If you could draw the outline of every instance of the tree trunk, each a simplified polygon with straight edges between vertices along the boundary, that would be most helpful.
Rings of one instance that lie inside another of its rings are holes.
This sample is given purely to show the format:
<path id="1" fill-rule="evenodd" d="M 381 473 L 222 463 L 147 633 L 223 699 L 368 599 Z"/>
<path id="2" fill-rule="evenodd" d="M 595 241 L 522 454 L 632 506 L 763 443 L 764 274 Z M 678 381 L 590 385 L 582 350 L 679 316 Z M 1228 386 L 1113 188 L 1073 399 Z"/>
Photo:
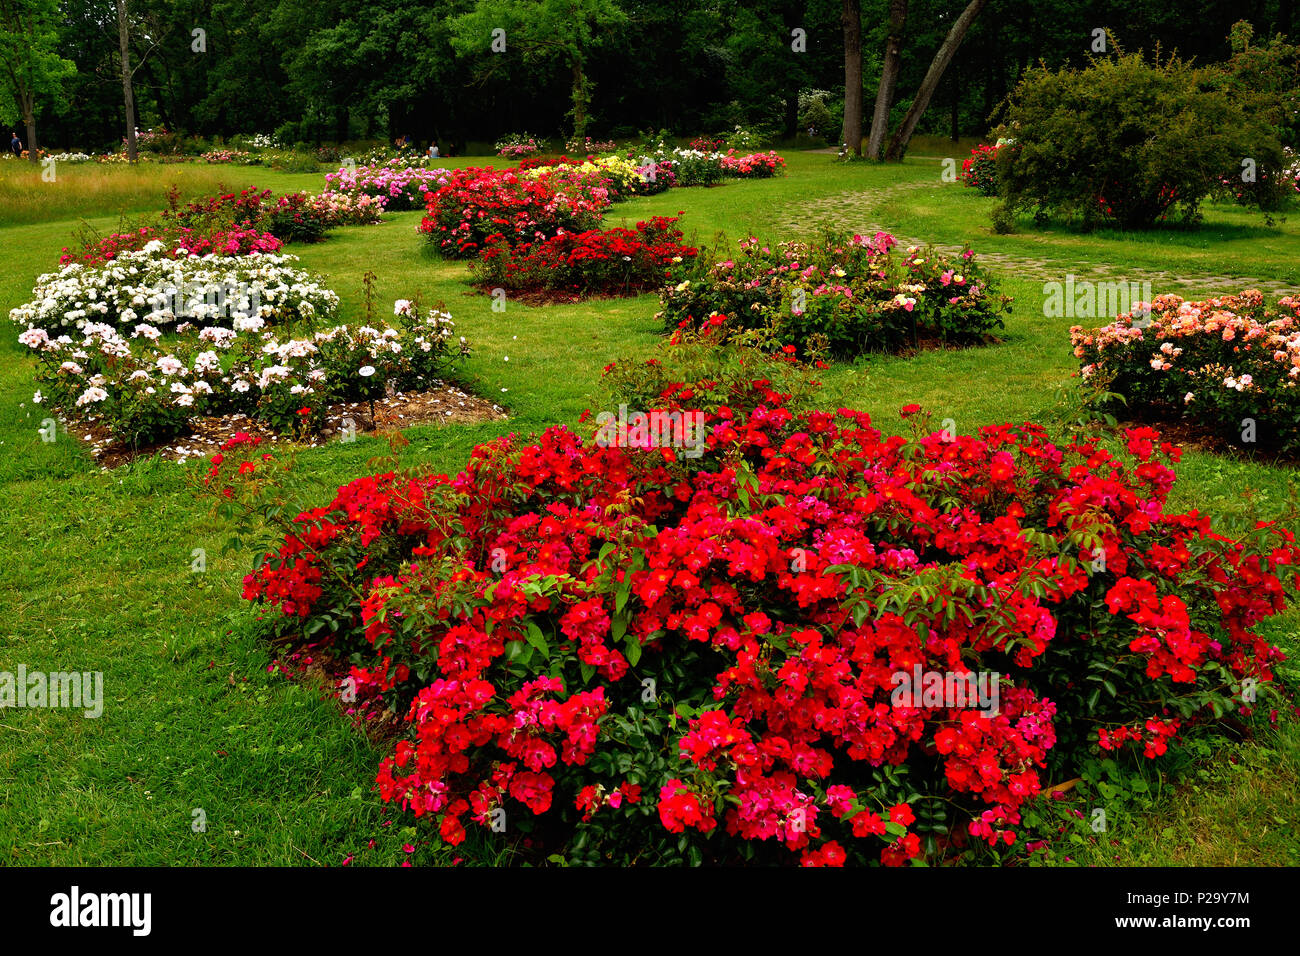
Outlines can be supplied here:
<path id="1" fill-rule="evenodd" d="M 944 73 L 973 22 L 986 4 L 988 0 L 972 0 L 954 23 L 932 62 L 904 119 L 891 138 L 885 154 L 886 161 L 900 161 L 902 156 Z"/>
<path id="2" fill-rule="evenodd" d="M 118 21 L 123 89 L 127 131 L 126 140 L 128 160 L 133 163 L 137 160 L 136 122 L 129 49 L 129 35 L 126 0 L 116 0 L 116 8 Z"/>
<path id="3" fill-rule="evenodd" d="M 879 159 L 884 143 L 901 65 L 901 53 L 904 29 L 907 13 L 907 0 L 889 0 L 889 21 L 885 52 L 872 121 L 866 154 L 870 159 Z"/>
<path id="4" fill-rule="evenodd" d="M 587 111 L 590 100 L 590 93 L 588 87 L 588 81 L 584 71 L 581 59 L 575 59 L 572 64 L 572 108 L 574 135 L 576 139 L 585 138 L 588 120 Z"/>
<path id="5" fill-rule="evenodd" d="M 843 29 L 845 82 L 844 115 L 841 140 L 852 154 L 860 158 L 862 154 L 862 64 L 861 33 L 861 9 L 860 0 L 842 0 L 841 24 Z"/>
<path id="6" fill-rule="evenodd" d="M 34 113 L 30 107 L 24 107 L 24 122 L 27 140 L 26 141 L 29 162 L 34 164 L 38 163 L 35 122 Z"/>
<path id="7" fill-rule="evenodd" d="M 949 138 L 952 143 L 958 143 L 960 136 L 960 116 L 961 86 L 956 75 L 949 76 L 950 84 L 950 133 Z"/>
<path id="8" fill-rule="evenodd" d="M 797 136 L 799 129 L 798 119 L 799 115 L 798 93 L 806 85 L 807 71 L 802 69 L 789 71 L 786 81 L 788 87 L 786 93 L 783 116 L 784 136 L 791 138 Z M 802 26 L 806 21 L 806 2 L 783 5 L 782 11 L 785 36 L 791 36 L 793 30 Z"/>
<path id="9" fill-rule="evenodd" d="M 34 164 L 38 163 L 35 124 L 35 95 L 25 83 L 11 71 L 10 76 L 17 89 L 20 111 L 25 129 L 25 147 L 28 152 L 28 161 Z M 6 141 L 6 149 L 9 147 Z"/>

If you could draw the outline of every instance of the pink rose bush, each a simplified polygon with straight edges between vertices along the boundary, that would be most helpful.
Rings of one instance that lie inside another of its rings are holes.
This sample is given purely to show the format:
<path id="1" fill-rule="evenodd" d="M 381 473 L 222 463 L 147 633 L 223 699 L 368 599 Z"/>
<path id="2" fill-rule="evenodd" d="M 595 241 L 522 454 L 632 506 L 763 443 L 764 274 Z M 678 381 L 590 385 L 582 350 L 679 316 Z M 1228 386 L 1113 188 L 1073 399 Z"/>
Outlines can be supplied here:
<path id="1" fill-rule="evenodd" d="M 785 171 L 785 162 L 774 150 L 763 153 L 739 154 L 734 150 L 729 150 L 720 160 L 724 175 L 733 178 L 770 178 Z"/>
<path id="2" fill-rule="evenodd" d="M 716 315 L 728 316 L 728 329 L 743 329 L 765 336 L 771 345 L 791 348 L 806 356 L 816 349 L 841 358 L 871 351 L 898 351 L 919 346 L 923 337 L 958 344 L 977 344 L 1003 325 L 1000 315 L 1009 306 L 969 250 L 956 257 L 918 246 L 896 251 L 897 240 L 883 232 L 871 236 L 830 234 L 817 241 L 790 241 L 768 245 L 753 236 L 739 241 L 739 255 L 710 252 L 700 255 L 681 282 L 662 291 L 660 317 L 667 330 L 700 329 Z"/>
<path id="3" fill-rule="evenodd" d="M 424 208 L 426 194 L 436 190 L 451 178 L 451 170 L 443 168 L 428 169 L 408 165 L 398 158 L 382 164 L 343 167 L 335 172 L 326 174 L 327 192 L 369 196 L 379 201 L 386 211 L 404 211 Z"/>

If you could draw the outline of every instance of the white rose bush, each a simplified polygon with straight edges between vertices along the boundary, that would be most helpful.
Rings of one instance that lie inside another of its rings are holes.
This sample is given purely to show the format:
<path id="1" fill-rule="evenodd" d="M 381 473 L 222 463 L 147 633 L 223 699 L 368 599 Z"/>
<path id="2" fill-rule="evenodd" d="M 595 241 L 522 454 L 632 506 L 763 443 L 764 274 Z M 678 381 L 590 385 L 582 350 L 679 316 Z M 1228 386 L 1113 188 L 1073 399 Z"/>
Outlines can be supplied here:
<path id="1" fill-rule="evenodd" d="M 66 265 L 56 274 L 41 276 L 31 301 L 10 311 L 10 319 L 24 328 L 18 340 L 37 355 L 35 402 L 77 423 L 104 424 L 114 441 L 138 447 L 170 440 L 203 416 L 242 413 L 281 433 L 303 436 L 320 430 L 332 403 L 373 400 L 389 390 L 426 389 L 470 350 L 448 313 L 436 308 L 423 311 L 408 300 L 398 300 L 393 326 L 335 324 L 339 296 L 293 264 L 297 257 L 276 255 L 170 258 L 159 242 L 100 266 Z"/>
<path id="2" fill-rule="evenodd" d="M 167 329 L 189 321 L 200 326 L 218 318 L 245 323 L 258 320 L 266 324 L 285 324 L 301 321 L 330 321 L 338 310 L 338 296 L 308 273 L 295 267 L 297 256 L 275 254 L 179 256 L 160 240 L 151 241 L 138 251 L 123 252 L 104 264 L 90 265 L 73 262 L 38 278 L 32 300 L 9 311 L 12 322 L 50 332 L 81 328 L 87 322 L 129 327 L 141 322 Z"/>

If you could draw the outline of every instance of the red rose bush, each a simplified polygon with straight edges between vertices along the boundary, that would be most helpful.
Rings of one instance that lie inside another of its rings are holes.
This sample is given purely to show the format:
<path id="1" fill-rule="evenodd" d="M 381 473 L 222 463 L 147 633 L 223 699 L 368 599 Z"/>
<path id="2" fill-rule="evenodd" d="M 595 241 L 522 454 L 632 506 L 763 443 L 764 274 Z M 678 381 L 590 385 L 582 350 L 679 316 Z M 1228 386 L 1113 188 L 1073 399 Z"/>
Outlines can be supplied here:
<path id="1" fill-rule="evenodd" d="M 557 291 L 586 295 L 633 295 L 656 290 L 673 279 L 674 272 L 696 256 L 698 249 L 680 244 L 684 234 L 675 225 L 676 217 L 656 217 L 637 223 L 635 229 L 618 228 L 561 233 L 542 242 L 511 245 L 502 235 L 491 236 L 470 269 L 476 284 L 485 287 L 530 292 Z"/>
<path id="2" fill-rule="evenodd" d="M 962 161 L 962 170 L 958 177 L 959 181 L 968 188 L 976 188 L 983 196 L 993 196 L 997 194 L 997 156 L 1004 143 L 1000 141 L 995 145 L 981 144 L 971 150 L 971 155 Z"/>
<path id="3" fill-rule="evenodd" d="M 538 174 L 520 175 L 516 170 L 496 170 L 490 167 L 454 170 L 444 184 L 426 195 L 427 212 L 418 228 L 445 257 L 462 258 L 476 255 L 489 236 L 500 234 L 513 243 L 544 240 L 563 230 L 583 231 L 597 227 L 610 199 L 602 184 L 580 175 L 574 176 L 563 166 Z"/>
<path id="4" fill-rule="evenodd" d="M 1133 747 L 1154 757 L 1238 703 L 1233 690 L 1249 678 L 1266 695 L 1280 654 L 1254 628 L 1282 608 L 1299 554 L 1289 531 L 1264 523 L 1240 541 L 1215 532 L 1206 516 L 1167 510 L 1178 453 L 1148 428 L 1129 430 L 1118 453 L 1081 438 L 1055 444 L 1040 426 L 996 425 L 967 436 L 930 431 L 915 406 L 905 409 L 914 437 L 884 437 L 860 411 L 797 411 L 760 379 L 733 390 L 728 404 L 692 405 L 696 382 L 669 387 L 658 415 L 633 415 L 615 430 L 604 415 L 594 441 L 560 425 L 531 440 L 512 436 L 478 446 L 459 475 L 378 474 L 344 485 L 329 504 L 298 514 L 293 532 L 246 577 L 243 596 L 275 611 L 278 630 L 330 644 L 358 698 L 386 701 L 410 728 L 378 770 L 380 795 L 433 824 L 446 843 L 524 833 L 534 850 L 585 863 L 758 862 L 896 865 L 1014 845 L 1023 806 L 1097 748 Z M 996 707 L 951 692 L 900 694 L 900 675 L 941 674 L 949 689 L 997 680 Z"/>

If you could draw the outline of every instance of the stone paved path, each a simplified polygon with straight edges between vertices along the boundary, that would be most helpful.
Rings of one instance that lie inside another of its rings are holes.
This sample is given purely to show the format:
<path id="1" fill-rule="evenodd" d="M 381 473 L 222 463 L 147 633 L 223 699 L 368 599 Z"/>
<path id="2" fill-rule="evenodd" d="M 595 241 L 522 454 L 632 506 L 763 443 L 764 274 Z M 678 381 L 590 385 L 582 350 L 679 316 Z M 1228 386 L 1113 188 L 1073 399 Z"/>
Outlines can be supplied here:
<path id="1" fill-rule="evenodd" d="M 977 262 L 1002 276 L 1063 282 L 1068 274 L 1091 281 L 1140 282 L 1150 281 L 1154 295 L 1176 290 L 1181 294 L 1223 294 L 1256 288 L 1268 295 L 1298 291 L 1293 283 L 1239 276 L 1187 276 L 1171 271 L 1128 268 L 1112 263 L 1096 263 L 1066 258 L 1020 256 L 1007 253 L 980 251 L 976 242 Z M 925 244 L 925 239 L 905 235 L 878 219 L 879 208 L 897 195 L 912 190 L 934 188 L 934 182 L 923 180 L 895 184 L 883 189 L 850 190 L 802 203 L 772 223 L 779 234 L 807 234 L 827 225 L 860 233 L 890 232 L 904 245 Z M 949 254 L 960 254 L 965 248 L 954 244 L 935 243 L 934 248 Z"/>

